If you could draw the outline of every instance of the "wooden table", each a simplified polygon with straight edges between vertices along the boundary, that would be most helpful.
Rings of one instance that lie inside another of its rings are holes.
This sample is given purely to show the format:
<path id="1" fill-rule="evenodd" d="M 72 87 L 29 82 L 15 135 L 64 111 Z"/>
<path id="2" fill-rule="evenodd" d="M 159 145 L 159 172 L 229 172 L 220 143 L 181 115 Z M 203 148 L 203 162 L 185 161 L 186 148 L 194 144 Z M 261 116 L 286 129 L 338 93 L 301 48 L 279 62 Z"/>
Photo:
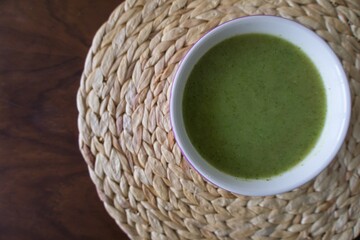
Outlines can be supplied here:
<path id="1" fill-rule="evenodd" d="M 53 239 L 127 239 L 125 235 L 107 213 L 97 195 L 95 187 L 89 177 L 86 165 L 78 149 L 77 111 L 75 98 L 86 55 L 96 31 L 114 9 L 122 1 L 114 0 L 99 1 L 87 0 L 29 0 L 25 1 L 15 0 L 1 0 L 0 5 L 0 217 L 0 239 Z"/>
<path id="2" fill-rule="evenodd" d="M 97 196 L 95 188 L 88 175 L 87 167 L 78 149 L 77 111 L 75 98 L 86 55 L 95 32 L 120 2 L 116 0 L 97 1 L 89 0 L 29 0 L 25 1 L 15 0 L 1 0 L 0 5 L 0 217 L 0 239 L 14 240 L 41 239 L 128 239 L 106 212 Z"/>

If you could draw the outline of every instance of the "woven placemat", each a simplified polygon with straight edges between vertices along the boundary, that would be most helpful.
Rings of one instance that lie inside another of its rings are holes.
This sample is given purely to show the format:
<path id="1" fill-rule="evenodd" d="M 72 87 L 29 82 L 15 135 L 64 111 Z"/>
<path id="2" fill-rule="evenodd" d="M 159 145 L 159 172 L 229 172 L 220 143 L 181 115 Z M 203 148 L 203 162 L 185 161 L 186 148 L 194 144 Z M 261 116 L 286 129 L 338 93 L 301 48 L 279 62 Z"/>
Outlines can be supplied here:
<path id="1" fill-rule="evenodd" d="M 155 0 L 140 1 L 132 0 L 123 3 L 113 12 L 109 19 L 96 33 L 86 61 L 77 98 L 79 114 L 78 123 L 80 134 L 79 140 L 81 151 L 87 164 L 91 178 L 106 209 L 121 228 L 133 239 L 339 239 L 354 239 L 360 232 L 360 90 L 360 0 L 254 0 L 197 1 L 177 0 L 173 1 Z M 169 94 L 173 76 L 179 62 L 192 45 L 209 30 L 226 21 L 243 16 L 256 14 L 276 15 L 295 20 L 311 29 L 328 42 L 341 60 L 346 71 L 351 87 L 353 109 L 350 128 L 345 142 L 333 163 L 314 180 L 293 191 L 269 197 L 247 197 L 233 194 L 208 183 L 193 170 L 183 158 L 174 138 L 169 119 Z"/>

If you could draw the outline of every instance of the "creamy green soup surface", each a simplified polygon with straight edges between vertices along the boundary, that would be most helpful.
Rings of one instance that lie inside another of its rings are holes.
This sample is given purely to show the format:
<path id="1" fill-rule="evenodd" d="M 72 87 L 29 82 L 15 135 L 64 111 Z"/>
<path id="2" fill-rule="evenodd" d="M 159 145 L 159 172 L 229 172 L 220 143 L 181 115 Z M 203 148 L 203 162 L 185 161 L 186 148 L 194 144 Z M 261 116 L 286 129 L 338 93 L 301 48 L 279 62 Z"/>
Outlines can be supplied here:
<path id="1" fill-rule="evenodd" d="M 237 177 L 249 179 L 257 179 L 268 178 L 282 173 L 291 168 L 302 160 L 316 144 L 324 125 L 326 110 L 326 98 L 324 86 L 318 70 L 308 57 L 296 46 L 278 37 L 262 34 L 247 34 L 230 38 L 212 47 L 195 65 L 187 81 L 183 98 L 183 115 L 186 131 L 193 145 L 206 161 L 221 171 Z"/>

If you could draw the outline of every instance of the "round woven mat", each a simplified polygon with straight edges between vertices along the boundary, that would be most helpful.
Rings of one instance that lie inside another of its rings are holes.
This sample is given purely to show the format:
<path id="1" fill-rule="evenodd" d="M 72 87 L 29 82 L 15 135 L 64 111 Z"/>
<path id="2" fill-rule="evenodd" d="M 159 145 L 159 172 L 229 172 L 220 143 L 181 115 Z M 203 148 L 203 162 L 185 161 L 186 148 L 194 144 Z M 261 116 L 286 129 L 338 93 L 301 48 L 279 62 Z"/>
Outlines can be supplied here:
<path id="1" fill-rule="evenodd" d="M 133 239 L 346 239 L 352 239 L 360 234 L 360 92 L 360 0 L 254 0 L 197 1 L 177 0 L 173 1 L 155 0 L 140 1 L 132 0 L 123 3 L 113 12 L 109 19 L 96 33 L 86 61 L 77 98 L 79 114 L 80 148 L 87 164 L 91 178 L 106 209 L 121 228 Z M 243 16 L 255 14 L 276 15 L 295 20 L 311 29 L 328 42 L 341 60 L 350 81 L 353 106 L 351 124 L 345 143 L 331 165 L 312 181 L 293 191 L 271 197 L 247 197 L 233 194 L 208 183 L 189 166 L 182 156 L 171 129 L 169 117 L 169 94 L 173 76 L 179 62 L 192 45 L 209 30 L 226 21 Z"/>

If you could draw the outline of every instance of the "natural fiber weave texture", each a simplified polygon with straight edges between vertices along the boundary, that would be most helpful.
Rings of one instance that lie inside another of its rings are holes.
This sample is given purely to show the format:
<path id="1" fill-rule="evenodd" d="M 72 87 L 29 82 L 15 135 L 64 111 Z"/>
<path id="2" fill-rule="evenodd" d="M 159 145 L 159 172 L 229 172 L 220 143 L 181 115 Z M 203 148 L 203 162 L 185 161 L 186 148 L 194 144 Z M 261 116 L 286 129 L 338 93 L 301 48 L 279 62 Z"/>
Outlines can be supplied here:
<path id="1" fill-rule="evenodd" d="M 339 239 L 352 239 L 360 234 L 360 43 L 360 0 L 238 0 L 199 0 L 195 1 L 179 0 L 172 1 L 154 0 L 139 1 L 131 0 L 120 5 L 96 34 L 87 57 L 77 97 L 79 114 L 78 123 L 80 134 L 79 141 L 81 150 L 87 164 L 91 178 L 106 209 L 121 228 L 133 239 Z M 169 120 L 169 94 L 173 75 L 180 60 L 193 44 L 207 31 L 226 21 L 243 16 L 256 14 L 276 15 L 295 20 L 313 30 L 330 44 L 343 63 L 351 86 L 353 108 L 350 128 L 345 142 L 333 163 L 314 180 L 291 192 L 269 197 L 247 197 L 234 195 L 207 182 L 188 166 L 175 142 Z"/>

